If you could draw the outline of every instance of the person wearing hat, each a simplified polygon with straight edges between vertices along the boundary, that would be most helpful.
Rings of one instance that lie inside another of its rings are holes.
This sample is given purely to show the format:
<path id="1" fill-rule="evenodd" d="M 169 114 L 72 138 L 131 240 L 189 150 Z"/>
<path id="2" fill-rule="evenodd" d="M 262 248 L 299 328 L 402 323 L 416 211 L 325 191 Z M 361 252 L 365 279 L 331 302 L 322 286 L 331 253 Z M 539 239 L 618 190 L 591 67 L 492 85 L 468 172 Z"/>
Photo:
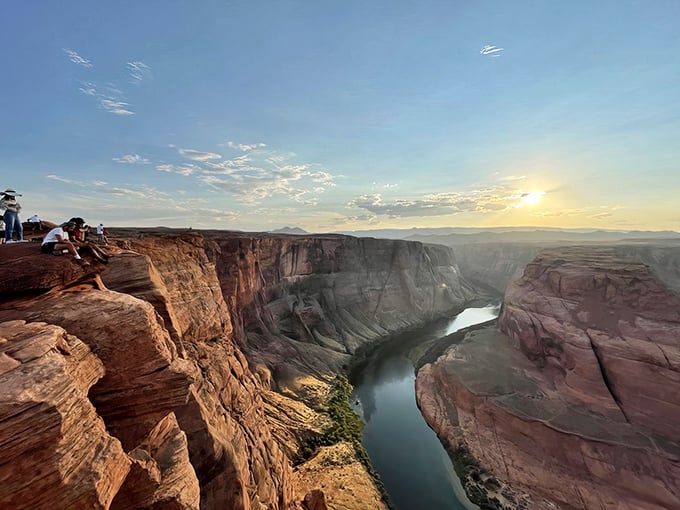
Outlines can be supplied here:
<path id="1" fill-rule="evenodd" d="M 3 220 L 5 224 L 5 242 L 9 243 L 13 242 L 13 232 L 16 231 L 17 235 L 17 241 L 23 241 L 23 231 L 21 222 L 19 218 L 19 213 L 21 210 L 21 206 L 16 199 L 17 196 L 23 196 L 12 189 L 7 189 L 2 192 L 2 197 L 0 200 L 0 210 L 4 211 L 3 216 Z"/>
<path id="2" fill-rule="evenodd" d="M 76 223 L 72 221 L 68 221 L 50 230 L 44 238 L 41 247 L 41 252 L 49 254 L 61 255 L 64 249 L 65 249 L 74 256 L 74 259 L 83 265 L 89 265 L 89 263 L 83 259 L 82 259 L 73 243 L 69 240 L 69 232 L 72 232 L 76 228 Z"/>

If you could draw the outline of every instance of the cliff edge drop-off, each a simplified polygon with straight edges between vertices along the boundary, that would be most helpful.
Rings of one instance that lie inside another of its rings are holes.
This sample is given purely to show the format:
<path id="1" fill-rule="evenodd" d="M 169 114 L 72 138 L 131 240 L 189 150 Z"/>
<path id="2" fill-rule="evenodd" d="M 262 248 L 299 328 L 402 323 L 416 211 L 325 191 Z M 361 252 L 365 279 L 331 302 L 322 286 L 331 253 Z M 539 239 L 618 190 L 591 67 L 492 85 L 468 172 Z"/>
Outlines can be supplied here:
<path id="1" fill-rule="evenodd" d="M 388 505 L 368 467 L 349 441 L 318 447 L 314 442 L 330 424 L 325 406 L 335 376 L 346 371 L 356 357 L 391 335 L 454 314 L 489 292 L 503 291 L 536 248 L 465 247 L 458 266 L 452 248 L 415 242 L 332 235 L 282 235 L 211 231 L 121 230 L 107 262 L 81 267 L 68 258 L 41 254 L 35 242 L 0 246 L 0 508 L 199 509 L 381 509 Z M 427 353 L 416 382 L 417 398 L 425 418 L 444 444 L 477 466 L 463 475 L 463 484 L 481 489 L 499 508 L 656 510 L 680 508 L 680 347 L 679 248 L 594 246 L 553 248 L 541 253 L 507 289 L 498 323 L 441 341 Z"/>
<path id="2" fill-rule="evenodd" d="M 40 254 L 37 242 L 0 246 L 0 508 L 182 508 L 268 509 L 281 508 L 380 508 L 385 506 L 375 484 L 349 444 L 324 447 L 306 463 L 300 456 L 301 445 L 328 425 L 322 404 L 332 378 L 347 366 L 355 352 L 400 331 L 461 310 L 473 294 L 460 277 L 450 249 L 413 242 L 353 238 L 339 235 L 297 236 L 209 232 L 145 233 L 119 239 L 107 263 L 81 267 L 69 258 Z"/>

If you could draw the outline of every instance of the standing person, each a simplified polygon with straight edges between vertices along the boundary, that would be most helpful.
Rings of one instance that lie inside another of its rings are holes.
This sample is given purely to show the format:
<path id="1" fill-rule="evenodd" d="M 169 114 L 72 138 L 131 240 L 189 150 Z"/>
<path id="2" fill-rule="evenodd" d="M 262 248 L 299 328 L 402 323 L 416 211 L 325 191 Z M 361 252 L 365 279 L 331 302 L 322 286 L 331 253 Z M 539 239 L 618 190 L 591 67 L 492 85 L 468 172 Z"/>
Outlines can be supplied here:
<path id="1" fill-rule="evenodd" d="M 76 226 L 75 222 L 70 221 L 64 223 L 58 227 L 56 227 L 48 232 L 43 241 L 41 247 L 41 252 L 43 253 L 60 255 L 62 250 L 66 249 L 73 255 L 75 260 L 85 266 L 89 265 L 89 263 L 83 259 L 82 259 L 73 243 L 69 240 L 69 232 L 73 232 Z"/>
<path id="2" fill-rule="evenodd" d="M 17 241 L 23 241 L 23 231 L 21 222 L 19 218 L 19 213 L 21 210 L 21 206 L 16 199 L 17 196 L 23 196 L 12 189 L 7 189 L 2 193 L 2 197 L 0 200 L 0 210 L 4 210 L 3 219 L 5 226 L 5 242 L 8 243 L 13 242 L 12 237 L 14 231 L 17 231 Z"/>
<path id="3" fill-rule="evenodd" d="M 107 244 L 109 243 L 108 242 L 106 238 L 106 231 L 102 223 L 100 223 L 96 228 L 96 232 L 98 240 L 99 241 L 103 241 Z"/>

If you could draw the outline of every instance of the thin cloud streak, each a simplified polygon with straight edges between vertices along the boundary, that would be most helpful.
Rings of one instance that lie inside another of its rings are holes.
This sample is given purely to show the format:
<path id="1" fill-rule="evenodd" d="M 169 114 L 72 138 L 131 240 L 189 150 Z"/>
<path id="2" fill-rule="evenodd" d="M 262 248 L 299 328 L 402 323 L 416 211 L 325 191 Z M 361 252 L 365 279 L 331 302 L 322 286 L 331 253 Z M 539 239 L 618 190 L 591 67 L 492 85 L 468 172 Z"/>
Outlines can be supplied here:
<path id="1" fill-rule="evenodd" d="M 68 55 L 71 62 L 72 62 L 83 67 L 90 68 L 94 66 L 91 61 L 81 56 L 75 51 L 64 48 L 61 49 Z"/>
<path id="2" fill-rule="evenodd" d="M 179 175 L 188 176 L 196 172 L 200 171 L 200 167 L 190 164 L 184 165 L 161 164 L 156 166 L 156 170 L 163 172 L 181 174 Z"/>
<path id="3" fill-rule="evenodd" d="M 150 160 L 144 158 L 137 154 L 127 154 L 120 157 L 116 157 L 112 158 L 112 160 L 119 163 L 132 164 L 151 164 Z"/>
<path id="4" fill-rule="evenodd" d="M 219 154 L 201 151 L 190 149 L 179 149 L 178 152 L 183 156 L 188 159 L 201 162 L 208 161 L 216 159 L 220 159 L 223 157 Z"/>
<path id="5" fill-rule="evenodd" d="M 262 143 L 247 144 L 237 143 L 232 141 L 228 141 L 227 145 L 231 148 L 237 149 L 245 152 L 267 147 L 266 144 Z"/>
<path id="6" fill-rule="evenodd" d="M 503 53 L 504 49 L 505 48 L 498 47 L 494 45 L 486 45 L 481 48 L 480 53 L 482 55 L 490 56 L 494 57 L 498 57 Z"/>
<path id="7" fill-rule="evenodd" d="M 127 116 L 136 114 L 132 110 L 128 109 L 129 103 L 123 101 L 117 100 L 111 97 L 101 97 L 99 100 L 101 107 L 105 110 L 113 114 Z"/>
<path id="8" fill-rule="evenodd" d="M 130 75 L 134 82 L 140 82 L 147 78 L 151 77 L 151 72 L 150 67 L 143 62 L 139 61 L 133 61 L 126 63 L 125 67 Z"/>

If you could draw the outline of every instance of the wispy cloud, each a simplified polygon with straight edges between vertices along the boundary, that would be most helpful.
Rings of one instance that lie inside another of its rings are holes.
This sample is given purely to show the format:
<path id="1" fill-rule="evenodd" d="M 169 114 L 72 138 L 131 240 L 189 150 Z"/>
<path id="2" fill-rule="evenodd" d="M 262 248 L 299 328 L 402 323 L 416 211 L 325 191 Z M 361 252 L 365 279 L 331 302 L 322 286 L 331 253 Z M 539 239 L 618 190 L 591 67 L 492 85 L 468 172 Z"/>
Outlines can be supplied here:
<path id="1" fill-rule="evenodd" d="M 334 185 L 334 176 L 326 171 L 307 164 L 297 165 L 290 164 L 274 168 L 254 167 L 249 167 L 248 172 L 234 173 L 218 176 L 205 171 L 199 179 L 214 189 L 230 193 L 237 196 L 240 202 L 246 204 L 259 204 L 262 200 L 277 195 L 283 195 L 298 203 L 308 205 L 314 205 L 318 203 L 317 195 L 329 187 Z"/>
<path id="2" fill-rule="evenodd" d="M 262 148 L 266 148 L 266 144 L 262 143 L 246 144 L 233 142 L 232 140 L 227 142 L 228 147 L 240 150 L 244 152 L 251 151 Z"/>
<path id="3" fill-rule="evenodd" d="M 90 68 L 94 66 L 91 61 L 81 56 L 75 51 L 64 48 L 62 49 L 66 54 L 72 62 L 83 67 Z"/>
<path id="4" fill-rule="evenodd" d="M 581 216 L 585 218 L 592 218 L 598 220 L 614 217 L 614 212 L 626 208 L 616 205 L 612 206 L 602 205 L 600 206 L 591 206 L 580 208 L 565 208 L 540 210 L 531 212 L 532 216 L 544 218 L 559 217 L 572 217 Z"/>
<path id="5" fill-rule="evenodd" d="M 392 218 L 407 217 L 422 217 L 447 215 L 465 212 L 476 212 L 483 213 L 496 212 L 510 209 L 516 201 L 504 187 L 490 187 L 464 192 L 436 193 L 413 199 L 399 199 L 388 201 L 384 201 L 381 194 L 371 194 L 363 195 L 351 201 L 348 205 L 366 210 L 377 215 L 385 215 Z"/>
<path id="6" fill-rule="evenodd" d="M 136 82 L 140 82 L 150 77 L 151 73 L 150 67 L 144 63 L 140 61 L 132 61 L 125 64 L 128 72 L 132 79 Z"/>
<path id="7" fill-rule="evenodd" d="M 320 165 L 312 163 L 302 163 L 290 153 L 280 152 L 270 149 L 265 143 L 245 144 L 231 142 L 231 147 L 239 149 L 243 153 L 229 159 L 222 159 L 222 154 L 172 146 L 181 157 L 191 160 L 190 164 L 179 159 L 156 165 L 156 171 L 194 177 L 214 191 L 233 195 L 240 204 L 257 205 L 271 197 L 285 198 L 300 204 L 317 204 L 321 193 L 335 185 L 336 176 Z"/>
<path id="8" fill-rule="evenodd" d="M 134 164 L 149 164 L 151 160 L 144 158 L 137 154 L 127 154 L 120 157 L 116 157 L 112 158 L 112 160 L 119 163 Z"/>
<path id="9" fill-rule="evenodd" d="M 95 84 L 94 84 L 90 82 L 81 82 L 81 86 L 82 85 L 79 89 L 80 92 L 86 95 L 95 96 L 97 95 L 97 90 Z"/>
<path id="10" fill-rule="evenodd" d="M 599 212 L 601 213 L 594 214 L 590 216 L 592 218 L 596 220 L 601 220 L 606 218 L 610 218 L 614 214 L 611 212 Z"/>
<path id="11" fill-rule="evenodd" d="M 371 187 L 373 190 L 384 189 L 388 189 L 397 188 L 399 185 L 395 183 L 387 183 L 383 184 L 376 182 L 372 182 Z"/>
<path id="12" fill-rule="evenodd" d="M 59 176 L 55 174 L 50 174 L 45 177 L 48 179 L 68 184 L 80 185 L 81 184 L 76 181 L 72 180 Z"/>
<path id="13" fill-rule="evenodd" d="M 99 98 L 100 106 L 105 110 L 113 114 L 127 116 L 136 114 L 136 113 L 129 109 L 129 103 L 119 100 L 109 96 L 108 97 L 104 96 Z"/>
<path id="14" fill-rule="evenodd" d="M 108 83 L 99 84 L 95 82 L 87 81 L 81 81 L 78 89 L 82 94 L 93 97 L 97 100 L 101 109 L 115 115 L 124 116 L 136 115 L 129 102 L 126 101 L 124 92 L 117 87 L 116 84 Z M 126 68 L 135 81 L 140 81 L 145 77 L 150 75 L 150 70 L 148 66 L 142 62 L 135 61 L 126 63 Z M 94 67 L 91 61 L 81 56 L 76 52 L 70 49 L 62 48 L 62 49 L 72 62 L 83 67 L 90 68 Z"/>
<path id="15" fill-rule="evenodd" d="M 239 172 L 257 171 L 258 167 L 252 164 L 252 159 L 250 155 L 245 154 L 235 158 L 217 161 L 209 161 L 205 162 L 205 166 L 209 168 L 204 168 L 203 173 L 207 174 L 222 175 L 230 175 Z"/>
<path id="16" fill-rule="evenodd" d="M 57 182 L 56 186 L 63 186 L 69 200 L 69 208 L 52 214 L 61 217 L 79 215 L 86 218 L 102 214 L 104 210 L 111 223 L 137 226 L 152 224 L 177 224 L 214 226 L 215 223 L 234 223 L 240 218 L 235 212 L 212 206 L 204 199 L 195 197 L 183 198 L 181 193 L 164 191 L 147 185 L 119 184 L 106 183 L 101 181 L 78 181 L 62 177 L 51 173 L 47 178 Z"/>
<path id="17" fill-rule="evenodd" d="M 485 55 L 494 57 L 498 57 L 503 53 L 504 49 L 505 48 L 498 47 L 494 45 L 486 45 L 481 48 L 480 53 L 481 55 Z"/>
<path id="18" fill-rule="evenodd" d="M 136 114 L 130 107 L 131 105 L 124 100 L 123 92 L 112 85 L 108 85 L 101 87 L 94 83 L 90 82 L 81 82 L 80 92 L 86 95 L 94 97 L 98 101 L 100 108 L 110 113 L 118 115 L 127 116 Z"/>
<path id="19" fill-rule="evenodd" d="M 179 149 L 178 152 L 186 158 L 196 161 L 208 161 L 216 159 L 221 159 L 222 155 L 214 153 L 206 152 L 190 149 Z"/>
<path id="20" fill-rule="evenodd" d="M 191 164 L 185 165 L 160 164 L 156 166 L 156 170 L 169 173 L 174 173 L 179 174 L 184 176 L 188 176 L 196 172 L 200 171 L 199 167 Z"/>
<path id="21" fill-rule="evenodd" d="M 500 177 L 499 176 L 498 180 L 503 181 L 515 181 L 524 180 L 528 177 L 524 175 L 519 176 L 511 175 L 508 176 Z"/>

